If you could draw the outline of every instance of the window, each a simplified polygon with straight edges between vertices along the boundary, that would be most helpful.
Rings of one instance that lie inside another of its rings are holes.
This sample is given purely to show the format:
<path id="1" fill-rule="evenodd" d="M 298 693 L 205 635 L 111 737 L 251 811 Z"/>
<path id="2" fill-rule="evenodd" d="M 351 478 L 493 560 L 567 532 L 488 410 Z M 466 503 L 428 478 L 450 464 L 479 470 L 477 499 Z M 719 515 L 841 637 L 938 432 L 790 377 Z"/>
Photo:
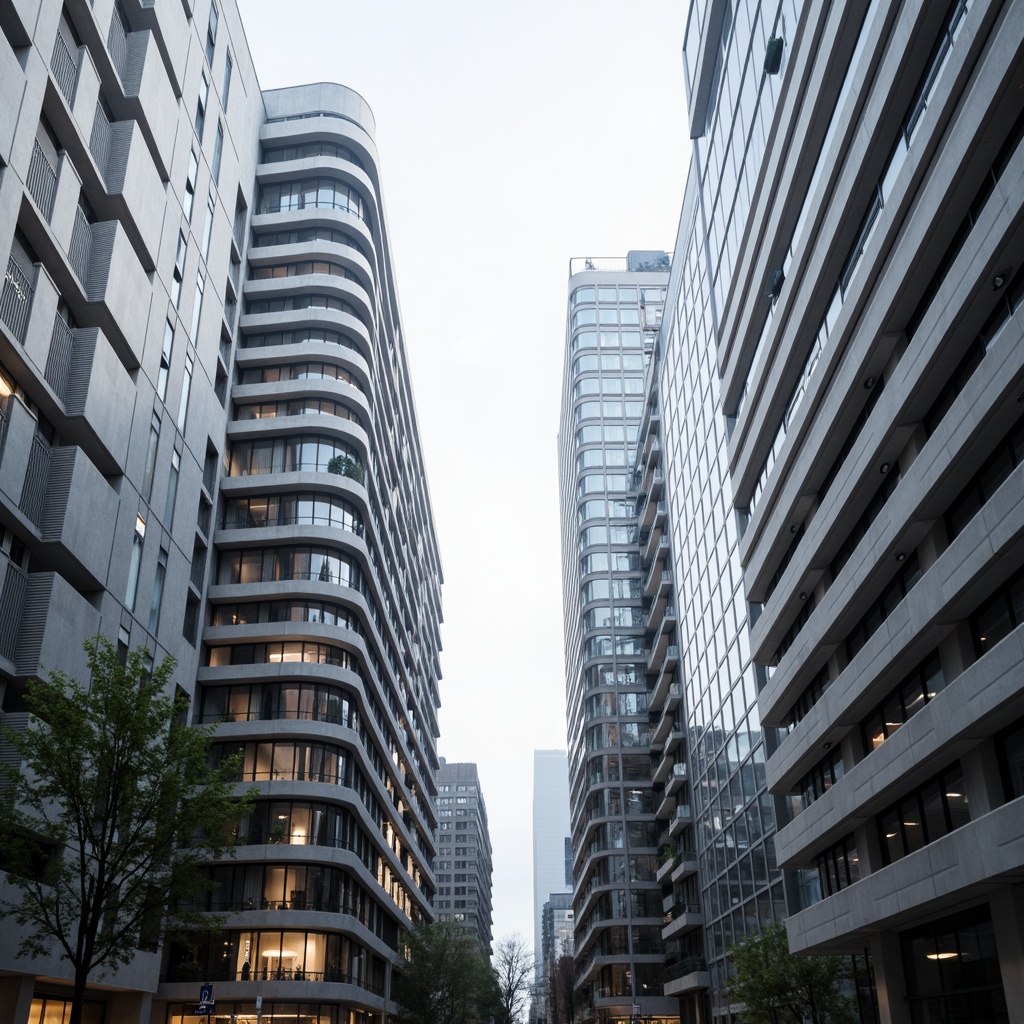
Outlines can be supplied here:
<path id="1" fill-rule="evenodd" d="M 233 63 L 230 51 L 226 49 L 225 51 L 221 94 L 222 106 L 225 111 L 227 111 L 232 74 Z"/>
<path id="2" fill-rule="evenodd" d="M 1001 980 L 997 943 L 988 905 L 983 905 L 933 922 L 900 935 L 911 1020 L 980 1022 L 1011 1020 Z"/>
<path id="3" fill-rule="evenodd" d="M 198 160 L 194 148 L 190 153 L 187 177 L 183 199 L 183 210 L 186 220 L 190 221 L 192 213 L 194 201 L 198 166 Z"/>
<path id="4" fill-rule="evenodd" d="M 910 673 L 862 723 L 862 734 L 865 753 L 869 753 L 881 745 L 938 693 L 945 687 L 945 679 L 937 649 L 929 655 Z"/>
<path id="5" fill-rule="evenodd" d="M 178 430 L 183 433 L 186 418 L 189 396 L 194 368 L 194 357 L 192 353 L 187 353 L 185 360 L 185 372 L 182 387 L 176 424 Z"/>
<path id="6" fill-rule="evenodd" d="M 877 819 L 884 861 L 890 864 L 916 851 L 969 822 L 970 816 L 962 773 L 959 763 L 954 763 L 951 767 L 879 814 Z"/>
<path id="7" fill-rule="evenodd" d="M 129 651 L 130 639 L 130 635 L 129 631 L 126 627 L 122 626 L 118 629 L 117 650 L 117 660 L 122 666 L 126 666 Z"/>
<path id="8" fill-rule="evenodd" d="M 836 747 L 832 752 L 824 757 L 796 786 L 806 805 L 810 803 L 823 796 L 844 774 L 844 765 L 840 749 Z"/>
<path id="9" fill-rule="evenodd" d="M 202 243 L 202 255 L 204 260 L 208 260 L 211 241 L 215 209 L 215 197 L 213 189 L 209 193 L 203 232 Z"/>
<path id="10" fill-rule="evenodd" d="M 206 40 L 206 58 L 208 63 L 212 66 L 215 49 L 219 18 L 217 8 L 215 3 L 211 2 Z"/>
<path id="11" fill-rule="evenodd" d="M 300 181 L 277 183 L 264 186 L 261 194 L 260 213 L 272 213 L 311 208 L 325 208 L 342 210 L 364 219 L 363 200 L 357 191 L 347 183 L 327 178 L 315 178 Z"/>
<path id="12" fill-rule="evenodd" d="M 164 336 L 157 382 L 157 394 L 161 402 L 165 400 L 173 344 L 174 326 L 169 317 L 165 322 Z"/>
<path id="13" fill-rule="evenodd" d="M 195 293 L 190 326 L 190 335 L 194 343 L 197 339 L 197 334 L 200 318 L 205 280 L 203 275 L 200 272 L 197 276 Z"/>
<path id="14" fill-rule="evenodd" d="M 167 495 L 165 503 L 164 520 L 169 529 L 173 523 L 173 518 L 177 487 L 180 473 L 181 455 L 178 450 L 174 450 L 172 454 Z"/>
<path id="15" fill-rule="evenodd" d="M 971 627 L 974 638 L 976 653 L 979 658 L 983 656 L 1010 633 L 1024 622 L 1024 572 L 1018 572 L 982 605 L 970 618 Z"/>
<path id="16" fill-rule="evenodd" d="M 135 531 L 133 538 L 125 600 L 125 604 L 129 611 L 134 610 L 138 584 L 144 538 L 147 524 L 141 515 L 137 515 Z"/>
<path id="17" fill-rule="evenodd" d="M 359 277 L 352 271 L 341 264 L 326 260 L 307 260 L 296 262 L 250 267 L 249 279 L 258 280 L 276 279 L 317 274 L 339 277 L 359 281 Z"/>
<path id="18" fill-rule="evenodd" d="M 219 184 L 219 178 L 221 167 L 223 148 L 224 134 L 223 123 L 218 120 L 211 170 L 213 179 L 215 183 Z"/>
<path id="19" fill-rule="evenodd" d="M 263 149 L 261 156 L 261 162 L 269 163 L 274 162 L 290 161 L 315 156 L 326 156 L 352 163 L 361 168 L 365 169 L 363 164 L 359 157 L 349 148 L 335 143 L 324 141 L 315 141 L 280 147 L 268 147 Z"/>
<path id="20" fill-rule="evenodd" d="M 174 268 L 172 273 L 171 300 L 176 309 L 179 305 L 188 241 L 184 232 L 179 230 L 179 235 L 176 252 Z"/>
<path id="21" fill-rule="evenodd" d="M 163 591 L 167 568 L 168 552 L 166 548 L 161 547 L 159 553 L 155 576 L 148 627 L 149 631 L 153 633 L 157 632 L 162 601 Z"/>
<path id="22" fill-rule="evenodd" d="M 209 82 L 204 71 L 201 76 L 201 83 L 197 102 L 197 106 L 194 125 L 196 134 L 201 142 L 202 141 L 209 90 Z"/>
<path id="23" fill-rule="evenodd" d="M 142 489 L 143 496 L 146 501 L 150 501 L 155 473 L 155 468 L 161 423 L 160 415 L 154 411 L 151 418 L 151 427 L 149 437 Z"/>
<path id="24" fill-rule="evenodd" d="M 1015 723 L 1001 733 L 996 741 L 997 749 L 1004 785 L 1005 797 L 1007 801 L 1024 796 L 1024 719 L 1018 719 Z"/>

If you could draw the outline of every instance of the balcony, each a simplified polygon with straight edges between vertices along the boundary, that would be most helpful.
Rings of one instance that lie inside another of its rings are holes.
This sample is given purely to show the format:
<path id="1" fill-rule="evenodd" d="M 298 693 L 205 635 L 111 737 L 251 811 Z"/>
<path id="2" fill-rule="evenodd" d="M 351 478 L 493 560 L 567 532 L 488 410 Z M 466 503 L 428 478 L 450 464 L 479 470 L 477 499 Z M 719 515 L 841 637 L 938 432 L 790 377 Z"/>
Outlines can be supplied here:
<path id="1" fill-rule="evenodd" d="M 674 837 L 680 834 L 684 828 L 693 823 L 692 809 L 690 805 L 686 804 L 680 804 L 676 806 L 675 813 L 670 822 L 669 831 L 670 835 Z"/>
<path id="2" fill-rule="evenodd" d="M 70 375 L 74 340 L 73 330 L 62 315 L 55 313 L 44 373 L 44 378 L 62 404 L 66 401 L 68 380 Z"/>
<path id="3" fill-rule="evenodd" d="M 40 527 L 44 508 L 50 469 L 51 445 L 36 431 L 31 441 L 19 504 L 19 509 L 34 526 Z"/>
<path id="4" fill-rule="evenodd" d="M 89 677 L 85 653 L 81 645 L 81 637 L 93 635 L 99 630 L 100 615 L 83 596 L 56 572 L 31 573 L 27 579 L 26 596 L 13 660 L 18 675 L 37 677 L 50 669 L 59 667 L 80 680 Z"/>
<path id="5" fill-rule="evenodd" d="M 18 342 L 23 344 L 32 300 L 33 286 L 25 272 L 11 254 L 8 260 L 7 269 L 0 298 L 0 319 L 7 327 Z"/>
<path id="6" fill-rule="evenodd" d="M 678 902 L 665 915 L 662 936 L 665 941 L 703 926 L 703 919 L 699 903 Z"/>
<path id="7" fill-rule="evenodd" d="M 673 686 L 679 686 L 674 681 L 674 668 L 666 667 L 673 663 L 672 658 L 667 656 L 660 665 L 655 683 L 649 694 L 649 709 L 653 712 L 661 712 L 668 702 Z M 678 660 L 678 647 L 674 658 Z M 666 656 L 670 652 L 666 651 Z"/>
<path id="8" fill-rule="evenodd" d="M 73 51 L 65 40 L 62 31 L 57 31 L 50 63 L 50 70 L 59 89 L 70 107 L 73 101 L 79 66 L 78 52 Z"/>
<path id="9" fill-rule="evenodd" d="M 26 182 L 28 190 L 43 218 L 49 222 L 52 215 L 56 190 L 57 174 L 37 139 L 34 144 Z"/>
<path id="10" fill-rule="evenodd" d="M 118 496 L 81 449 L 73 446 L 62 446 L 50 449 L 47 445 L 45 462 L 44 503 L 39 522 L 42 545 L 41 554 L 50 564 L 59 566 L 62 576 L 82 590 L 89 591 L 102 587 L 106 579 L 118 507 Z"/>
<path id="11" fill-rule="evenodd" d="M 25 93 L 27 82 L 26 75 L 17 55 L 10 45 L 0 46 L 0 82 L 4 83 L 5 94 L 3 103 L 0 103 L 0 152 L 11 154 L 22 108 L 22 98 Z M 32 16 L 34 25 L 35 10 Z"/>
<path id="12" fill-rule="evenodd" d="M 653 558 L 667 556 L 668 552 L 668 546 L 660 527 L 654 526 L 647 534 L 642 543 L 641 552 L 641 556 L 644 564 L 648 566 Z M 659 547 L 664 539 L 665 541 L 664 548 L 659 551 Z"/>
<path id="13" fill-rule="evenodd" d="M 667 783 L 666 790 L 673 793 L 679 792 L 688 780 L 688 765 L 684 762 L 676 762 L 673 766 Z"/>
<path id="14" fill-rule="evenodd" d="M 710 975 L 705 961 L 698 957 L 691 957 L 677 963 L 668 966 L 665 973 L 664 992 L 666 996 L 678 996 L 702 990 L 710 987 Z"/>
<path id="15" fill-rule="evenodd" d="M 133 30 L 123 21 L 119 6 L 111 11 L 106 44 L 112 66 L 117 75 L 125 101 L 114 111 L 119 120 L 133 120 L 138 122 L 163 176 L 168 174 L 177 119 L 165 113 L 177 110 L 178 102 L 163 58 L 150 29 Z"/>
<path id="16" fill-rule="evenodd" d="M 665 793 L 657 808 L 655 815 L 658 821 L 667 822 L 674 812 L 676 805 L 676 797 L 666 789 Z"/>
<path id="17" fill-rule="evenodd" d="M 67 256 L 70 264 L 81 283 L 84 291 L 88 291 L 90 261 L 93 243 L 92 225 L 89 221 L 84 209 L 79 205 L 76 210 Z"/>
<path id="18" fill-rule="evenodd" d="M 71 439 L 87 453 L 89 458 L 104 475 L 123 474 L 130 430 L 131 408 L 128 403 L 110 401 L 110 394 L 130 394 L 134 386 L 128 372 L 114 353 L 103 334 L 96 328 L 71 328 L 61 310 L 61 293 L 41 265 L 37 271 L 32 311 L 24 341 L 25 355 L 38 367 L 43 367 L 43 377 L 54 395 L 50 401 L 38 396 L 41 406 L 62 437 Z"/>
<path id="19" fill-rule="evenodd" d="M 16 656 L 18 638 L 20 631 L 22 613 L 27 595 L 28 577 L 24 571 L 8 559 L 0 559 L 0 624 L 0 657 L 13 663 Z M 9 725 L 9 715 L 4 722 Z"/>
<path id="20" fill-rule="evenodd" d="M 664 597 L 673 585 L 672 572 L 664 568 L 661 560 L 656 560 L 651 566 L 644 580 L 643 597 L 653 601 Z"/>
<path id="21" fill-rule="evenodd" d="M 69 256 L 89 306 L 84 316 L 103 332 L 125 366 L 131 371 L 141 364 L 141 350 L 145 338 L 149 296 L 151 291 L 146 273 L 122 225 L 117 221 L 103 221 L 90 225 L 79 207 L 75 215 L 75 223 L 69 247 Z"/>
<path id="22" fill-rule="evenodd" d="M 671 717 L 660 717 L 651 731 L 649 744 L 652 750 L 656 751 L 662 748 L 672 728 L 673 723 Z"/>
<path id="23" fill-rule="evenodd" d="M 667 613 L 664 621 L 668 624 L 666 631 L 659 633 L 652 643 L 647 662 L 647 671 L 652 674 L 656 672 L 661 675 L 663 668 L 669 665 L 673 667 L 678 660 L 678 646 L 670 642 L 670 633 L 675 624 L 674 611 L 670 621 Z"/>
<path id="24" fill-rule="evenodd" d="M 146 269 L 151 270 L 155 268 L 161 228 L 161 207 L 151 201 L 151 197 L 164 189 L 154 161 L 137 123 L 132 120 L 110 122 L 101 102 L 97 101 L 89 144 L 90 154 L 100 173 L 109 199 L 103 212 L 106 219 L 122 221 L 138 248 L 144 252 Z"/>
<path id="25" fill-rule="evenodd" d="M 670 876 L 671 883 L 676 883 L 685 878 L 696 874 L 698 870 L 698 861 L 696 853 L 691 850 L 681 850 L 674 860 Z"/>

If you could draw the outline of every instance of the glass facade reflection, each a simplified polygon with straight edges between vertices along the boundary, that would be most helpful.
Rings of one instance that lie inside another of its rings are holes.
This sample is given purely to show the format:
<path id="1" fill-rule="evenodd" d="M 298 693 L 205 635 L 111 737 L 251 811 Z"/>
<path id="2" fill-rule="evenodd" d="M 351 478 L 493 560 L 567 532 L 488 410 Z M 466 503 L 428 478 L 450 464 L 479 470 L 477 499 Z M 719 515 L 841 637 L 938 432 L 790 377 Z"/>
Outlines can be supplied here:
<path id="1" fill-rule="evenodd" d="M 632 465 L 643 408 L 644 375 L 654 334 L 650 327 L 661 320 L 668 259 L 664 254 L 633 254 L 625 261 L 573 261 L 570 274 L 559 454 L 560 470 L 575 937 L 578 994 L 588 1018 L 611 1021 L 630 1017 L 636 1004 L 645 1013 L 673 1020 L 678 1016 L 675 1002 L 663 996 L 664 960 L 661 938 L 662 894 L 656 875 L 660 830 L 655 820 L 646 683 L 648 652 Z"/>

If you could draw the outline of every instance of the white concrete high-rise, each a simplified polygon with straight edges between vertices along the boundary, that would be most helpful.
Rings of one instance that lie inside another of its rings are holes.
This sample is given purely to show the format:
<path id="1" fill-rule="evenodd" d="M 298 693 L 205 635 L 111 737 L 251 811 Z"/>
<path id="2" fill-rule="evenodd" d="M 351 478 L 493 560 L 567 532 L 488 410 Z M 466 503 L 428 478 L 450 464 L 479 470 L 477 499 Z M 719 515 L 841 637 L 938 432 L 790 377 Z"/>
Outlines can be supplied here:
<path id="1" fill-rule="evenodd" d="M 23 680 L 55 668 L 85 679 L 82 639 L 98 632 L 119 646 L 177 658 L 175 681 L 190 697 L 193 721 L 215 726 L 214 753 L 243 752 L 243 786 L 257 788 L 256 806 L 239 827 L 234 857 L 210 866 L 209 926 L 93 980 L 86 1021 L 179 1023 L 193 1017 L 198 981 L 216 982 L 219 1019 L 254 1019 L 259 995 L 264 1017 L 324 1024 L 375 1024 L 391 1011 L 389 992 L 402 929 L 432 918 L 441 575 L 393 273 L 372 112 L 357 92 L 329 83 L 261 92 L 235 0 L 130 3 L 119 0 L 0 0 L 0 247 L 6 266 L 0 301 L 0 719 L 9 729 L 30 729 Z M 70 967 L 57 956 L 17 959 L 18 929 L 0 931 L 0 1021 L 12 1024 L 66 1019 Z"/>

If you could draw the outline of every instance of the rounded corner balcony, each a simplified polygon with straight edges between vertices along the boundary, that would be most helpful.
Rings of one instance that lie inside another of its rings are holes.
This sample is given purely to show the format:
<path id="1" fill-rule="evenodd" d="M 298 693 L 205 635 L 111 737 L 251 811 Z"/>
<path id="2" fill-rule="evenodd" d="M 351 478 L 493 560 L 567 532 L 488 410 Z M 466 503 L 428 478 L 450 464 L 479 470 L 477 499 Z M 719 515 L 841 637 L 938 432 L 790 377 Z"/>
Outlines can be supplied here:
<path id="1" fill-rule="evenodd" d="M 293 131 L 305 130 L 301 122 L 317 118 L 333 118 L 349 122 L 364 131 L 372 143 L 375 139 L 375 118 L 367 101 L 355 90 L 338 83 L 321 82 L 262 91 L 267 125 L 285 122 L 300 122 L 292 125 Z"/>
<path id="2" fill-rule="evenodd" d="M 368 325 L 373 323 L 373 309 L 366 283 L 341 265 L 319 260 L 305 260 L 273 267 L 252 269 L 252 275 L 246 280 L 243 288 L 247 315 L 291 311 L 312 308 L 334 309 L 355 318 L 369 330 Z M 273 276 L 276 270 L 284 271 L 280 276 Z M 292 269 L 299 273 L 289 274 Z"/>

